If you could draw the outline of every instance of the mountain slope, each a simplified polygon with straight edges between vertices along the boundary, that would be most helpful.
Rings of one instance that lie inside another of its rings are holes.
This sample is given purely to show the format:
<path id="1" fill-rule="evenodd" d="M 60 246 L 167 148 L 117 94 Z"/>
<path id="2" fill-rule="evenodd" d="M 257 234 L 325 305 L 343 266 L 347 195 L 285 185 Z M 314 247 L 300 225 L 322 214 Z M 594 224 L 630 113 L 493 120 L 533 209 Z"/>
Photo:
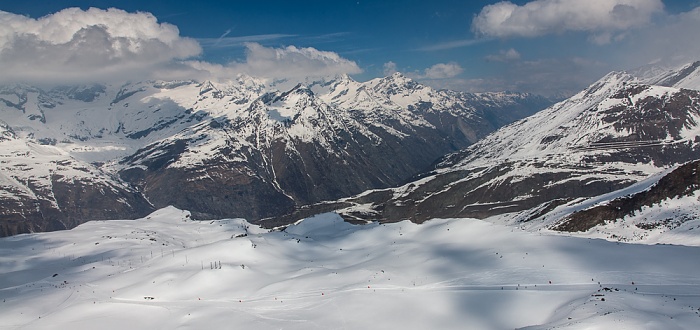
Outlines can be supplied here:
<path id="1" fill-rule="evenodd" d="M 700 89 L 700 60 L 674 69 L 667 70 L 661 69 L 653 70 L 649 73 L 639 75 L 642 82 L 647 84 L 698 90 Z"/>

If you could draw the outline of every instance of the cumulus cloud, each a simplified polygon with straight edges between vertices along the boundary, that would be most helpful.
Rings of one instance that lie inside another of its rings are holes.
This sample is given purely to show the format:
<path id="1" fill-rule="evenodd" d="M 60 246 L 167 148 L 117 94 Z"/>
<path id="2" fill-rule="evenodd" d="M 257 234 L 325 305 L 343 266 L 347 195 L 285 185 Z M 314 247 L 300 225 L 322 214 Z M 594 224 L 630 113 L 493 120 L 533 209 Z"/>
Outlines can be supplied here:
<path id="1" fill-rule="evenodd" d="M 512 48 L 511 48 L 507 50 L 501 50 L 498 54 L 494 54 L 486 56 L 486 60 L 496 62 L 503 62 L 512 61 L 520 59 L 521 56 L 519 52 Z"/>
<path id="2" fill-rule="evenodd" d="M 0 11 L 0 69 L 3 81 L 49 81 L 53 80 L 66 81 L 86 79 L 102 80 L 111 77 L 120 78 L 176 65 L 176 60 L 191 58 L 201 53 L 201 46 L 193 39 L 181 37 L 176 26 L 160 22 L 150 13 L 131 13 L 114 8 L 105 10 L 94 8 L 84 10 L 77 8 L 69 8 L 56 13 L 36 19 Z"/>
<path id="3" fill-rule="evenodd" d="M 532 37 L 560 33 L 564 31 L 585 31 L 594 33 L 620 31 L 635 27 L 642 26 L 650 22 L 653 15 L 664 11 L 662 0 L 535 0 L 520 6 L 506 0 L 492 5 L 485 6 L 472 22 L 472 30 L 479 35 L 490 37 Z M 603 38 L 597 41 L 605 41 Z"/>
<path id="4" fill-rule="evenodd" d="M 424 74 L 425 78 L 430 79 L 443 79 L 455 77 L 463 72 L 463 68 L 457 63 L 452 62 L 450 63 L 440 63 L 426 69 Z"/>

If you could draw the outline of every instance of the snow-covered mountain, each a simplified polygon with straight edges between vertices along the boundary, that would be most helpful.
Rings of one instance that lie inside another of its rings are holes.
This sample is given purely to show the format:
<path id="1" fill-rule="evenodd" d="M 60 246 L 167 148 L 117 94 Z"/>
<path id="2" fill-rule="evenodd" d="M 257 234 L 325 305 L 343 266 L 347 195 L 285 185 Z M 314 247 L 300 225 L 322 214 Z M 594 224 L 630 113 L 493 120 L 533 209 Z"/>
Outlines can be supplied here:
<path id="1" fill-rule="evenodd" d="M 576 95 L 534 115 L 502 128 L 463 150 L 445 157 L 435 168 L 414 181 L 397 188 L 369 191 L 357 196 L 317 206 L 324 211 L 335 209 L 347 219 L 359 220 L 380 219 L 384 221 L 397 221 L 408 219 L 418 222 L 433 218 L 470 217 L 483 218 L 521 211 L 529 212 L 530 216 L 519 220 L 529 221 L 540 217 L 558 206 L 622 189 L 672 167 L 700 158 L 700 91 L 646 84 L 641 80 L 626 73 L 612 72 Z M 312 206 L 280 221 L 290 221 L 316 212 Z M 689 80 L 681 79 L 677 82 L 683 84 Z"/>
<path id="2" fill-rule="evenodd" d="M 13 207 L 3 208 L 1 235 L 69 227 L 88 219 L 128 218 L 146 214 L 155 208 L 173 205 L 190 210 L 199 218 L 241 216 L 252 220 L 286 213 L 301 205 L 348 196 L 369 189 L 382 188 L 399 184 L 428 167 L 439 157 L 470 145 L 500 126 L 544 108 L 548 102 L 541 97 L 515 93 L 490 93 L 474 94 L 435 90 L 417 83 L 399 74 L 362 83 L 345 76 L 327 80 L 303 83 L 280 91 L 280 85 L 245 76 L 222 82 L 158 81 L 44 88 L 22 85 L 0 87 L 0 118 L 2 125 L 2 202 Z M 84 196 L 78 202 L 57 187 L 60 182 L 67 190 L 105 194 L 100 203 L 90 202 Z M 34 218 L 46 219 L 32 224 Z"/>

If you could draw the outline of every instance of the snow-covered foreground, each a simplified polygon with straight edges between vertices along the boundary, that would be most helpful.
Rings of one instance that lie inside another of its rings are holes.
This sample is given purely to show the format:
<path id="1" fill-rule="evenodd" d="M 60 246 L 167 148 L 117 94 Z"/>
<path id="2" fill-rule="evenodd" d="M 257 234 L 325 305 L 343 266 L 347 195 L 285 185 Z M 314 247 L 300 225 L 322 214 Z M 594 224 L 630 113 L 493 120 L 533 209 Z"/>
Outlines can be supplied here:
<path id="1" fill-rule="evenodd" d="M 411 223 L 351 225 L 330 214 L 308 219 L 283 231 L 269 232 L 240 220 L 190 221 L 185 211 L 167 207 L 144 219 L 129 221 L 93 221 L 69 231 L 14 236 L 0 239 L 0 329 L 241 329 L 511 329 L 515 328 L 620 329 L 700 329 L 700 246 L 626 244 L 594 239 L 545 235 L 471 219 L 435 220 L 419 225 Z"/>

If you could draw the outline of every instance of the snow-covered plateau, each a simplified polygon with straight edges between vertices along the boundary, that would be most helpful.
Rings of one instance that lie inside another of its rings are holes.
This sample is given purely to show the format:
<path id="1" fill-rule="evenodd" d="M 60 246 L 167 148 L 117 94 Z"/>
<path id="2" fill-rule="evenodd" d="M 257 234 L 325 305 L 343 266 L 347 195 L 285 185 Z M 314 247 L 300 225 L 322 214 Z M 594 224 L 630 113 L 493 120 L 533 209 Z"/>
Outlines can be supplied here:
<path id="1" fill-rule="evenodd" d="M 192 221 L 188 212 L 169 207 L 137 220 L 88 222 L 68 231 L 17 235 L 0 239 L 0 329 L 201 329 L 205 328 L 304 329 L 611 329 L 696 329 L 700 323 L 700 243 L 676 237 L 675 245 L 630 244 L 583 237 L 564 236 L 546 231 L 528 231 L 475 219 L 434 219 L 419 225 L 407 221 L 390 224 L 351 225 L 334 214 L 320 215 L 271 232 L 242 220 Z"/>

